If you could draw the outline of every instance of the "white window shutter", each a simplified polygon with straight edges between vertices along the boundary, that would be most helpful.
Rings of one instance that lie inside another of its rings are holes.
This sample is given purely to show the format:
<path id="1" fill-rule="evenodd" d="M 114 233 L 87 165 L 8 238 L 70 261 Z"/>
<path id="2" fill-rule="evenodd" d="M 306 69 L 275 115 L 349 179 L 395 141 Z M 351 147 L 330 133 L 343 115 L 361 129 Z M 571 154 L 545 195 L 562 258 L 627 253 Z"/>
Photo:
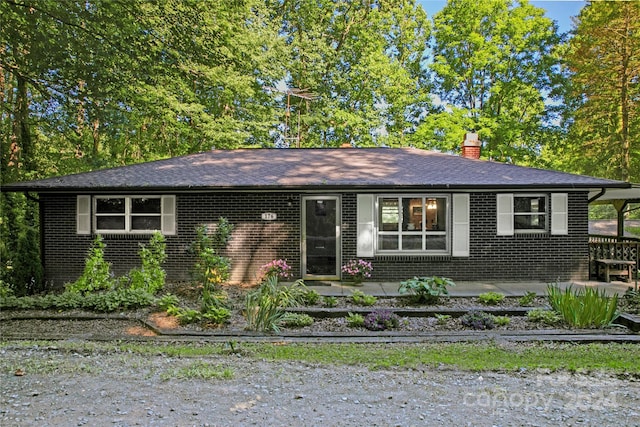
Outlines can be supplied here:
<path id="1" fill-rule="evenodd" d="M 359 194 L 357 197 L 357 257 L 374 257 L 374 219 L 375 215 L 374 208 L 374 196 L 370 194 Z"/>
<path id="2" fill-rule="evenodd" d="M 161 209 L 161 231 L 163 235 L 176 235 L 176 219 L 175 198 L 174 194 L 169 196 L 162 196 Z"/>
<path id="3" fill-rule="evenodd" d="M 553 193 L 551 196 L 551 235 L 568 235 L 568 193 Z"/>
<path id="4" fill-rule="evenodd" d="M 76 216 L 77 234 L 84 235 L 91 234 L 91 196 L 83 195 L 78 195 L 77 197 Z"/>
<path id="5" fill-rule="evenodd" d="M 452 256 L 457 257 L 468 257 L 470 253 L 470 199 L 469 194 L 453 194 L 452 203 L 453 201 L 453 213 L 452 246 Z"/>
<path id="6" fill-rule="evenodd" d="M 514 234 L 514 217 L 513 194 L 497 194 L 497 235 L 510 236 Z"/>

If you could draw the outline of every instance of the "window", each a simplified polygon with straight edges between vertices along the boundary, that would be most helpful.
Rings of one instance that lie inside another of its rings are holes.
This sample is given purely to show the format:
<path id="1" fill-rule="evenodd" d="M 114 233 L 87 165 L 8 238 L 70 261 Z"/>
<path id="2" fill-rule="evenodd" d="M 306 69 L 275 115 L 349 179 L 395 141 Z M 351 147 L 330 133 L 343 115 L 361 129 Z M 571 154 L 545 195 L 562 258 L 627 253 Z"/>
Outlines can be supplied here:
<path id="1" fill-rule="evenodd" d="M 101 234 L 116 233 L 148 234 L 159 230 L 166 235 L 175 234 L 175 196 L 94 196 L 78 196 L 77 209 L 77 234 L 89 234 L 93 231 Z M 92 217 L 91 227 L 88 219 Z"/>
<path id="2" fill-rule="evenodd" d="M 449 197 L 440 195 L 421 195 L 417 196 L 381 196 L 377 198 L 377 230 L 377 252 L 382 253 L 391 252 L 414 253 L 431 253 L 444 254 L 449 252 L 449 228 L 448 223 L 449 207 Z"/>
<path id="3" fill-rule="evenodd" d="M 547 229 L 547 203 L 546 196 L 542 195 L 514 195 L 513 201 L 514 215 L 514 232 L 545 232 Z"/>
<path id="4" fill-rule="evenodd" d="M 497 235 L 510 236 L 516 233 L 547 233 L 551 235 L 567 235 L 569 231 L 569 216 L 568 193 L 537 194 L 524 194 L 500 193 L 496 195 L 497 209 Z"/>

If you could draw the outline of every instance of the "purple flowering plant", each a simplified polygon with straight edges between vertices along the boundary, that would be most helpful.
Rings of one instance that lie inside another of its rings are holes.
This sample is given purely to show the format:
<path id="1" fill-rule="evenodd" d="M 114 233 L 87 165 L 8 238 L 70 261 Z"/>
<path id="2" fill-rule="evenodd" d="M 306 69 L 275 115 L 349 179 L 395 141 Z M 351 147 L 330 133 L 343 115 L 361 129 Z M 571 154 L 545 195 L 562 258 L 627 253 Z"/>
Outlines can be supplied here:
<path id="1" fill-rule="evenodd" d="M 369 330 L 376 331 L 380 331 L 384 330 L 397 328 L 399 325 L 399 318 L 396 314 L 389 310 L 380 309 L 372 312 L 367 315 L 364 320 L 364 326 Z"/>
<path id="2" fill-rule="evenodd" d="M 275 276 L 281 279 L 287 279 L 292 277 L 291 266 L 286 263 L 288 262 L 284 259 L 278 259 L 269 262 L 260 267 L 260 277 L 265 278 L 271 276 Z"/>
<path id="3" fill-rule="evenodd" d="M 346 264 L 341 267 L 341 271 L 345 274 L 349 276 L 353 279 L 358 281 L 362 281 L 363 279 L 371 277 L 371 272 L 373 271 L 373 267 L 371 262 L 360 259 L 351 259 Z"/>

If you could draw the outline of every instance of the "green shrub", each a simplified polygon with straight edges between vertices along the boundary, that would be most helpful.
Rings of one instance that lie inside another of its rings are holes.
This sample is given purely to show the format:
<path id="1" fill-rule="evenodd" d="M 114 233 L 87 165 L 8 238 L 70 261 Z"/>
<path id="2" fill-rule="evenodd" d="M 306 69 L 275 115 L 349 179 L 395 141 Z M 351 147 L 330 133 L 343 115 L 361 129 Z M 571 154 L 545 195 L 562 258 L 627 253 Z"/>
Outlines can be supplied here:
<path id="1" fill-rule="evenodd" d="M 279 326 L 292 328 L 299 327 L 311 326 L 314 322 L 313 318 L 307 314 L 303 313 L 292 313 L 286 312 L 282 317 L 279 322 Z"/>
<path id="2" fill-rule="evenodd" d="M 231 263 L 229 258 L 218 255 L 216 251 L 224 248 L 230 239 L 234 227 L 226 219 L 221 217 L 218 221 L 215 231 L 212 235 L 209 234 L 207 225 L 203 225 L 196 228 L 196 239 L 190 247 L 196 256 L 195 272 L 196 280 L 204 286 L 214 288 L 228 280 L 230 273 L 230 269 Z"/>
<path id="3" fill-rule="evenodd" d="M 549 284 L 547 288 L 547 294 L 550 305 L 569 325 L 580 328 L 600 328 L 610 325 L 613 320 L 617 315 L 617 310 L 618 298 L 617 294 L 611 297 L 606 296 L 605 291 L 591 288 L 585 288 L 573 291 L 571 285 L 563 291 L 556 285 Z"/>
<path id="4" fill-rule="evenodd" d="M 330 308 L 336 307 L 338 302 L 337 297 L 333 296 L 326 296 L 322 298 L 323 304 L 325 307 Z"/>
<path id="5" fill-rule="evenodd" d="M 532 322 L 536 323 L 540 323 L 551 326 L 558 325 L 562 323 L 562 319 L 555 311 L 541 308 L 535 308 L 527 312 L 527 319 Z"/>
<path id="6" fill-rule="evenodd" d="M 351 313 L 350 311 L 346 317 L 347 326 L 352 327 L 363 327 L 364 325 L 364 317 L 361 315 L 357 313 Z"/>
<path id="7" fill-rule="evenodd" d="M 203 320 L 213 324 L 220 325 L 227 323 L 231 317 L 231 312 L 228 308 L 224 307 L 211 307 L 206 311 L 202 312 L 202 318 Z"/>
<path id="8" fill-rule="evenodd" d="M 445 314 L 436 313 L 435 316 L 438 325 L 443 325 L 447 323 L 452 317 L 451 315 Z"/>
<path id="9" fill-rule="evenodd" d="M 353 302 L 358 305 L 365 306 L 370 306 L 374 305 L 377 301 L 377 299 L 375 296 L 371 295 L 364 294 L 363 292 L 358 290 L 359 291 L 353 291 L 352 295 L 351 297 Z"/>
<path id="10" fill-rule="evenodd" d="M 66 286 L 67 291 L 84 294 L 88 294 L 93 292 L 112 289 L 114 285 L 110 271 L 110 264 L 104 258 L 104 251 L 105 245 L 101 235 L 97 235 L 89 251 L 83 272 L 79 279 L 75 282 Z"/>
<path id="11" fill-rule="evenodd" d="M 304 292 L 303 296 L 303 304 L 306 306 L 311 306 L 317 304 L 321 297 L 319 293 L 313 289 L 309 289 Z"/>
<path id="12" fill-rule="evenodd" d="M 156 304 L 161 311 L 167 311 L 171 307 L 175 307 L 179 305 L 179 300 L 177 296 L 169 293 L 163 295 L 157 299 Z"/>
<path id="13" fill-rule="evenodd" d="M 131 280 L 130 287 L 134 289 L 142 289 L 151 294 L 155 294 L 164 287 L 166 274 L 161 267 L 167 257 L 165 252 L 166 246 L 164 235 L 156 231 L 151 238 L 148 245 L 141 245 L 139 253 L 141 261 L 141 269 L 132 269 L 129 274 Z"/>
<path id="14" fill-rule="evenodd" d="M 478 296 L 479 301 L 483 304 L 486 305 L 496 305 L 504 300 L 505 296 L 504 294 L 496 292 L 486 292 L 488 293 L 483 293 Z"/>
<path id="15" fill-rule="evenodd" d="M 506 326 L 510 324 L 511 318 L 508 316 L 493 316 L 493 320 L 495 325 L 498 326 Z"/>
<path id="16" fill-rule="evenodd" d="M 149 306 L 154 304 L 155 298 L 149 293 L 143 289 L 134 289 L 124 288 L 102 293 L 93 294 L 85 296 L 84 308 L 102 312 L 111 312 L 119 310 L 129 310 Z"/>
<path id="17" fill-rule="evenodd" d="M 200 322 L 202 319 L 202 314 L 199 310 L 188 308 L 179 308 L 175 314 L 180 324 L 183 325 Z"/>
<path id="18" fill-rule="evenodd" d="M 272 331 L 277 333 L 279 330 L 278 324 L 284 314 L 284 309 L 290 307 L 298 306 L 302 304 L 304 300 L 304 295 L 307 289 L 301 280 L 296 281 L 292 286 L 283 286 L 279 285 L 277 276 L 268 276 L 258 289 L 247 294 L 245 298 L 245 314 L 247 321 L 247 329 L 258 331 Z"/>
<path id="19" fill-rule="evenodd" d="M 524 296 L 520 297 L 518 300 L 518 304 L 523 307 L 532 305 L 537 295 L 536 293 L 531 291 L 527 291 Z"/>
<path id="20" fill-rule="evenodd" d="M 460 317 L 461 325 L 468 327 L 478 330 L 493 329 L 494 327 L 494 317 L 486 312 L 473 310 Z"/>
<path id="21" fill-rule="evenodd" d="M 413 297 L 416 303 L 431 304 L 435 304 L 439 301 L 440 297 L 448 295 L 447 287 L 455 286 L 455 283 L 450 279 L 442 277 L 432 276 L 430 277 L 415 277 L 406 281 L 402 281 L 398 290 L 400 294 L 411 294 Z"/>

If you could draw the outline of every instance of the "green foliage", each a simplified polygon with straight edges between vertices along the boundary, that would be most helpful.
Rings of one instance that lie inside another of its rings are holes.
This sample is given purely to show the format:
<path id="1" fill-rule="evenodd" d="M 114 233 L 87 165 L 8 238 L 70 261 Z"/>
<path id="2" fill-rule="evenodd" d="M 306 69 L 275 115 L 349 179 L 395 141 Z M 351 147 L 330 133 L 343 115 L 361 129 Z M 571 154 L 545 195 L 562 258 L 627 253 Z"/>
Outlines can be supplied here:
<path id="1" fill-rule="evenodd" d="M 361 314 L 349 312 L 346 318 L 347 326 L 355 328 L 360 327 L 364 327 L 364 318 Z"/>
<path id="2" fill-rule="evenodd" d="M 167 256 L 165 252 L 166 245 L 164 236 L 160 232 L 155 232 L 151 238 L 148 245 L 141 245 L 139 253 L 141 261 L 141 268 L 131 270 L 129 274 L 131 280 L 130 287 L 134 289 L 143 289 L 154 295 L 164 287 L 166 273 L 161 267 Z"/>
<path id="3" fill-rule="evenodd" d="M 320 294 L 316 291 L 312 289 L 307 289 L 304 293 L 302 297 L 303 299 L 303 304 L 307 306 L 311 306 L 317 304 L 321 298 Z"/>
<path id="4" fill-rule="evenodd" d="M 234 226 L 229 224 L 226 218 L 221 217 L 218 221 L 215 231 L 212 235 L 209 234 L 207 225 L 203 225 L 196 228 L 196 240 L 191 246 L 196 255 L 195 272 L 196 280 L 211 291 L 215 289 L 221 284 L 227 281 L 230 275 L 231 262 L 229 258 L 218 255 L 216 251 L 223 248 L 228 242 L 231 237 Z"/>
<path id="5" fill-rule="evenodd" d="M 406 281 L 402 281 L 398 290 L 400 294 L 411 294 L 416 302 L 417 303 L 434 304 L 438 302 L 440 297 L 443 296 L 448 295 L 447 287 L 455 286 L 455 284 L 451 279 L 435 276 L 431 276 L 429 277 L 415 277 Z"/>
<path id="6" fill-rule="evenodd" d="M 505 295 L 501 293 L 493 292 L 487 292 L 479 295 L 478 298 L 481 303 L 485 305 L 496 305 L 503 301 L 505 297 Z"/>
<path id="7" fill-rule="evenodd" d="M 531 306 L 535 300 L 537 296 L 536 292 L 528 291 L 523 296 L 518 299 L 518 304 L 523 307 L 527 306 Z"/>
<path id="8" fill-rule="evenodd" d="M 562 323 L 562 319 L 555 311 L 541 308 L 535 308 L 527 312 L 527 320 L 536 323 L 541 323 L 546 325 L 553 326 L 558 325 Z"/>
<path id="9" fill-rule="evenodd" d="M 179 302 L 179 298 L 177 296 L 169 293 L 163 295 L 157 299 L 156 304 L 161 311 L 167 311 L 170 307 L 174 307 L 178 306 Z"/>
<path id="10" fill-rule="evenodd" d="M 577 172 L 634 182 L 640 179 L 640 148 L 636 134 L 640 124 L 640 106 L 637 101 L 640 94 L 640 88 L 637 83 L 640 72 L 640 5 L 637 1 L 623 2 L 611 2 L 593 1 L 585 5 L 576 19 L 575 35 L 569 41 L 564 53 L 570 81 L 566 89 L 566 105 L 570 107 L 565 111 L 567 122 L 571 124 L 566 144 L 559 145 L 553 154 L 560 158 L 566 166 Z M 576 150 L 580 150 L 581 156 L 575 156 Z"/>
<path id="11" fill-rule="evenodd" d="M 540 147 L 544 145 L 552 124 L 549 112 L 553 111 L 550 100 L 546 96 L 562 78 L 559 68 L 560 60 L 553 49 L 561 41 L 552 20 L 544 16 L 544 11 L 526 2 L 515 2 L 511 0 L 497 0 L 489 2 L 478 2 L 474 0 L 451 0 L 434 18 L 433 44 L 434 59 L 432 64 L 434 92 L 442 101 L 442 106 L 424 119 L 411 139 L 419 148 L 437 148 L 445 152 L 458 151 L 465 132 L 475 129 L 483 143 L 482 155 L 500 161 L 509 161 L 521 164 L 536 163 Z"/>
<path id="12" fill-rule="evenodd" d="M 508 316 L 493 316 L 493 320 L 495 325 L 498 326 L 506 326 L 510 324 L 511 320 L 512 319 Z"/>
<path id="13" fill-rule="evenodd" d="M 322 298 L 322 302 L 325 307 L 330 308 L 336 307 L 338 302 L 337 297 L 333 296 L 325 296 Z"/>
<path id="14" fill-rule="evenodd" d="M 43 296 L 21 297 L 10 296 L 5 298 L 0 298 L 0 309 L 41 309 L 64 310 L 80 309 L 93 311 L 106 312 L 135 309 L 150 306 L 155 303 L 155 297 L 142 289 L 132 289 L 122 288 L 114 290 L 83 295 L 77 292 L 67 291 L 61 294 L 48 294 Z"/>
<path id="15" fill-rule="evenodd" d="M 279 326 L 293 328 L 303 327 L 313 325 L 314 321 L 312 317 L 305 313 L 296 313 L 286 312 L 282 317 L 279 322 Z"/>
<path id="16" fill-rule="evenodd" d="M 105 245 L 101 235 L 97 235 L 90 249 L 86 260 L 84 269 L 82 274 L 76 282 L 66 285 L 66 289 L 70 292 L 80 293 L 85 295 L 93 292 L 113 289 L 114 283 L 110 270 L 110 264 L 104 258 L 104 251 Z"/>
<path id="17" fill-rule="evenodd" d="M 438 325 L 445 325 L 452 317 L 451 315 L 445 314 L 436 313 L 435 316 L 436 320 Z"/>
<path id="18" fill-rule="evenodd" d="M 171 314 L 175 315 L 181 325 L 185 325 L 202 321 L 202 312 L 198 310 L 189 308 L 179 308 L 176 310 L 171 310 Z"/>
<path id="19" fill-rule="evenodd" d="M 361 291 L 357 290 L 352 292 L 351 298 L 353 302 L 358 305 L 365 306 L 372 306 L 377 302 L 377 298 L 375 296 L 366 294 Z"/>
<path id="20" fill-rule="evenodd" d="M 302 281 L 296 281 L 292 286 L 285 286 L 279 285 L 277 276 L 268 276 L 258 289 L 247 294 L 245 298 L 245 314 L 247 321 L 247 329 L 257 331 L 268 331 L 279 332 L 278 325 L 285 312 L 284 309 L 290 307 L 298 306 L 302 304 L 304 300 L 304 296 L 307 290 Z"/>
<path id="21" fill-rule="evenodd" d="M 228 322 L 231 316 L 231 311 L 226 307 L 209 307 L 207 310 L 202 312 L 202 319 L 207 322 L 217 325 L 221 325 Z"/>
<path id="22" fill-rule="evenodd" d="M 547 296 L 551 306 L 569 325 L 580 328 L 601 328 L 610 325 L 613 320 L 617 315 L 617 310 L 618 298 L 617 294 L 611 297 L 606 296 L 605 290 L 600 290 L 587 287 L 574 291 L 571 286 L 567 288 L 563 291 L 556 285 L 549 284 L 547 288 Z"/>
<path id="23" fill-rule="evenodd" d="M 478 330 L 493 329 L 495 325 L 494 322 L 494 316 L 482 311 L 473 310 L 460 317 L 460 321 L 463 326 Z"/>

